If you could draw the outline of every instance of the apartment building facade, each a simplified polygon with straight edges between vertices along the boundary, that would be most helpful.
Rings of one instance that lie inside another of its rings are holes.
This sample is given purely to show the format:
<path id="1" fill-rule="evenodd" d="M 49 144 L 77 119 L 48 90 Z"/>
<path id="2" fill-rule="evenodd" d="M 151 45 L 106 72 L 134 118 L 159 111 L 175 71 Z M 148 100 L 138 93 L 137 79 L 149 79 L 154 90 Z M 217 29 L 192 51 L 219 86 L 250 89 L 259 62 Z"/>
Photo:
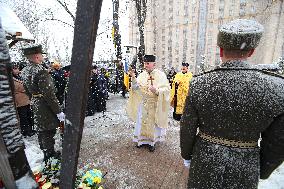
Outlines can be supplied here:
<path id="1" fill-rule="evenodd" d="M 256 50 L 255 55 L 249 61 L 255 64 L 266 63 L 271 63 L 277 61 L 279 57 L 284 56 L 284 3 L 280 0 L 187 0 L 147 0 L 147 14 L 144 26 L 145 44 L 145 53 L 156 54 L 158 67 L 168 70 L 172 67 L 179 71 L 182 62 L 188 62 L 190 65 L 190 70 L 196 73 L 200 71 L 200 67 L 204 61 L 206 68 L 211 68 L 220 64 L 219 51 L 217 44 L 218 27 L 222 24 L 238 18 L 254 19 L 263 24 L 265 29 L 264 35 L 259 46 Z M 137 22 L 137 15 L 134 0 L 130 7 L 130 15 L 129 24 L 130 28 L 129 35 L 129 42 L 134 46 L 139 46 L 139 32 Z"/>

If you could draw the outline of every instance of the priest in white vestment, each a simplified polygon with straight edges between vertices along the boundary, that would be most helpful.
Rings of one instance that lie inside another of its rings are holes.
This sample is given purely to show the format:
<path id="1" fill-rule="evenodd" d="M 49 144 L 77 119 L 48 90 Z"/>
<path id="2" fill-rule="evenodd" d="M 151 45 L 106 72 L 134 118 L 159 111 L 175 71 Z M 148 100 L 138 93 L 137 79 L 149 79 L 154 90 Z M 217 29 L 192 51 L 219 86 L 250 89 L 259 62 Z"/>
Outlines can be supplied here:
<path id="1" fill-rule="evenodd" d="M 168 126 L 168 114 L 170 102 L 170 86 L 167 78 L 165 73 L 155 68 L 155 56 L 151 55 L 144 55 L 144 66 L 145 70 L 141 73 L 140 73 L 136 79 L 134 73 L 131 69 L 129 73 L 132 78 L 132 86 L 129 93 L 129 100 L 127 106 L 127 112 L 129 116 L 132 120 L 136 122 L 135 127 L 134 133 L 134 137 L 133 141 L 137 143 L 137 147 L 140 147 L 142 145 L 148 145 L 149 151 L 153 152 L 155 149 L 155 143 L 161 141 L 165 139 L 166 130 Z"/>

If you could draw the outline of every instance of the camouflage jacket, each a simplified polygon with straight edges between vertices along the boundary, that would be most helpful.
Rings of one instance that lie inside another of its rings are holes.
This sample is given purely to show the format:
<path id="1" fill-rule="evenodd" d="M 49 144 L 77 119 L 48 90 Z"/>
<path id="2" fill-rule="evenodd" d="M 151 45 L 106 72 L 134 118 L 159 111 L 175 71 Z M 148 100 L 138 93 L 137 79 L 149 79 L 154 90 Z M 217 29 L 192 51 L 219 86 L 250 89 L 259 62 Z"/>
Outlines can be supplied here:
<path id="1" fill-rule="evenodd" d="M 48 130 L 56 128 L 59 124 L 59 120 L 57 118 L 56 114 L 60 113 L 60 107 L 56 96 L 55 95 L 55 88 L 51 76 L 45 68 L 38 64 L 31 63 L 26 67 L 24 68 L 21 75 L 23 79 L 25 89 L 28 95 L 30 96 L 35 117 L 35 123 L 39 131 L 40 130 Z"/>

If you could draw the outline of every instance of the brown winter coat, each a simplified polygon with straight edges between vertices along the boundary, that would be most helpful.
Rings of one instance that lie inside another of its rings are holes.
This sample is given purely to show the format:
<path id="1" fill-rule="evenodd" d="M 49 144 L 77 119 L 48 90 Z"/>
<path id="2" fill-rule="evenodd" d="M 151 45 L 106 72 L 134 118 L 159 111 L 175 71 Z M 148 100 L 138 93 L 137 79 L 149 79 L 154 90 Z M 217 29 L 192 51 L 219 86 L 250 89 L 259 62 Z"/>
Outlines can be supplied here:
<path id="1" fill-rule="evenodd" d="M 204 74 L 194 77 L 191 83 L 190 89 L 181 123 L 180 138 L 181 154 L 184 159 L 192 159 L 189 171 L 189 177 L 188 188 L 191 189 L 257 189 L 260 172 L 263 178 L 268 177 L 274 169 L 283 162 L 284 127 L 284 79 L 279 76 L 251 68 L 246 62 L 238 61 L 230 61 L 225 63 L 219 68 Z M 224 146 L 205 141 L 196 135 L 198 129 L 206 134 L 227 139 L 246 142 L 251 141 L 258 141 L 261 133 L 264 137 L 260 147 L 262 156 L 260 158 L 260 151 L 258 147 L 248 149 Z"/>
<path id="2" fill-rule="evenodd" d="M 23 82 L 15 78 L 13 78 L 14 84 L 14 89 L 15 99 L 16 107 L 20 107 L 25 106 L 30 104 L 30 100 L 28 96 L 25 91 L 23 84 Z"/>

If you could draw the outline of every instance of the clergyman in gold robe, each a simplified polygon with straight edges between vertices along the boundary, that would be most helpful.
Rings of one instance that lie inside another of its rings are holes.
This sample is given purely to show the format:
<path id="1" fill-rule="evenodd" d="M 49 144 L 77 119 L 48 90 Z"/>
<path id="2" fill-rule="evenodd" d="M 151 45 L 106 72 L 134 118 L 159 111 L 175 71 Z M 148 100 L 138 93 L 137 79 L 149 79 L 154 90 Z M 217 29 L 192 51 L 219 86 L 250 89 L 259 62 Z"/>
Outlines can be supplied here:
<path id="1" fill-rule="evenodd" d="M 186 98 L 188 95 L 189 85 L 192 78 L 193 77 L 191 72 L 188 71 L 189 64 L 184 62 L 182 64 L 181 72 L 177 73 L 174 77 L 172 84 L 171 93 L 171 98 L 170 103 L 171 101 L 171 106 L 174 108 L 173 117 L 175 120 L 180 121 L 181 117 L 182 116 Z"/>
<path id="2" fill-rule="evenodd" d="M 166 130 L 168 126 L 168 113 L 170 102 L 170 86 L 165 73 L 155 68 L 156 65 L 155 60 L 155 56 L 151 55 L 144 55 L 144 66 L 145 70 L 141 73 L 140 73 L 136 79 L 134 72 L 130 69 L 129 73 L 132 78 L 132 86 L 129 92 L 129 98 L 126 110 L 129 116 L 132 120 L 136 122 L 135 127 L 134 133 L 134 137 L 133 141 L 137 143 L 138 148 L 143 145 L 147 145 L 149 147 L 149 151 L 152 152 L 155 150 L 155 143 L 162 141 L 165 139 Z"/>

